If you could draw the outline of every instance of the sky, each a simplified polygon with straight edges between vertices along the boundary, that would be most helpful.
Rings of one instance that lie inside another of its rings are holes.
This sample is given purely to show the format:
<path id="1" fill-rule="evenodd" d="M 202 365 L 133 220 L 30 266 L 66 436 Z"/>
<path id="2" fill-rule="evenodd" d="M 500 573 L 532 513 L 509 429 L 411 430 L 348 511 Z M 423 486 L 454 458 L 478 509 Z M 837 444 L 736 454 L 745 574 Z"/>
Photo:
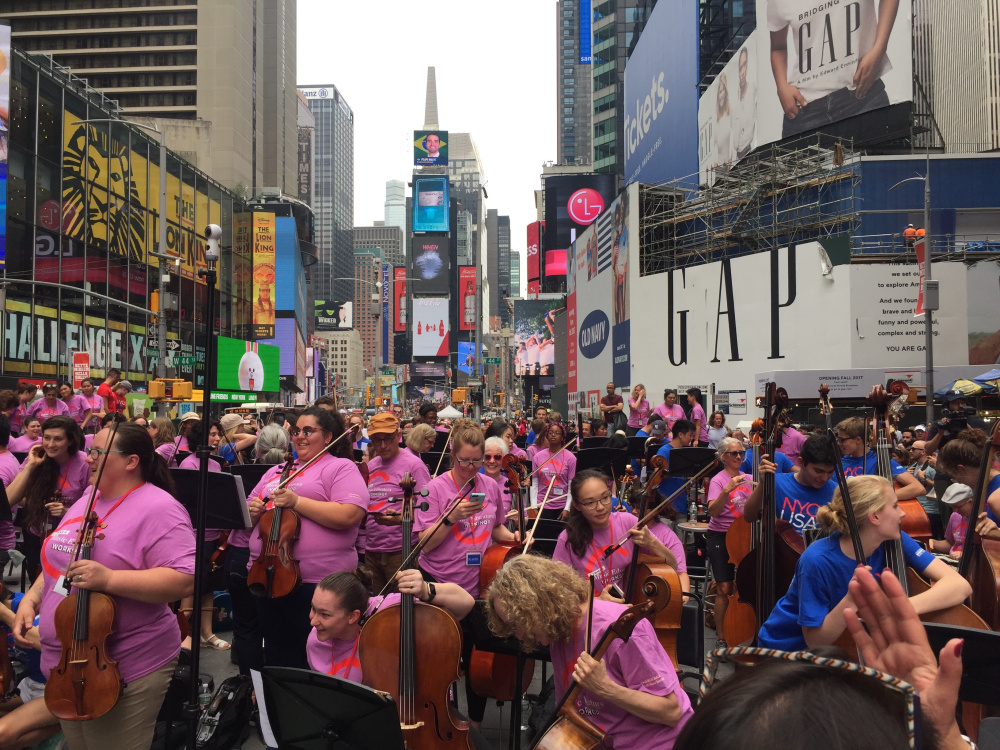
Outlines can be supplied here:
<path id="1" fill-rule="evenodd" d="M 382 219 L 387 179 L 409 180 L 412 170 L 412 130 L 423 128 L 427 66 L 435 66 L 440 129 L 473 134 L 486 175 L 487 206 L 511 217 L 512 249 L 525 252 L 525 226 L 536 218 L 533 191 L 539 188 L 542 163 L 556 159 L 556 0 L 439 0 L 433 3 L 391 0 L 376 3 L 341 0 L 299 0 L 297 6 L 297 81 L 299 85 L 335 85 L 353 110 L 355 122 L 354 225 L 365 226 Z"/>

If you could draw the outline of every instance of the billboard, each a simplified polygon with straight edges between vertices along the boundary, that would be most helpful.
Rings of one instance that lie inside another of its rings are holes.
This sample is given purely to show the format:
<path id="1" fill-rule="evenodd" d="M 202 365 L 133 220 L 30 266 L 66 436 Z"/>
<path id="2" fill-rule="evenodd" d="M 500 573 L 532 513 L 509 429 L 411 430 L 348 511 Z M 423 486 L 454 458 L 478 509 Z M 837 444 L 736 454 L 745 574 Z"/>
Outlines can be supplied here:
<path id="1" fill-rule="evenodd" d="M 252 228 L 253 234 L 253 339 L 266 339 L 275 337 L 275 285 L 276 280 L 275 261 L 276 241 L 275 214 L 267 212 L 253 212 Z"/>
<path id="2" fill-rule="evenodd" d="M 543 236 L 545 227 L 544 222 L 533 222 L 527 226 L 526 261 L 526 271 L 527 293 L 537 295 L 539 291 L 540 275 L 540 260 L 541 240 Z"/>
<path id="3" fill-rule="evenodd" d="M 292 378 L 296 386 L 300 389 L 304 389 L 305 385 L 306 365 L 306 350 L 305 341 L 295 319 L 288 317 L 276 318 L 275 325 L 275 338 L 264 343 L 280 348 L 280 357 L 279 372 L 281 376 Z"/>
<path id="4" fill-rule="evenodd" d="M 226 337 L 217 337 L 217 352 L 216 389 L 230 391 L 275 392 L 280 391 L 280 347 Z"/>
<path id="5" fill-rule="evenodd" d="M 757 30 L 751 35 L 701 97 L 699 109 L 699 161 L 702 181 L 710 183 L 758 146 L 810 132 L 865 113 L 913 99 L 912 66 L 912 1 L 906 0 L 891 3 L 884 19 L 879 17 L 875 3 L 812 3 L 805 0 L 757 0 Z"/>
<path id="6" fill-rule="evenodd" d="M 459 270 L 459 330 L 471 331 L 475 329 L 476 316 L 477 274 L 477 266 L 463 266 Z"/>
<path id="7" fill-rule="evenodd" d="M 353 328 L 353 301 L 342 302 L 338 301 L 314 300 L 315 331 L 327 331 L 349 329 Z"/>
<path id="8" fill-rule="evenodd" d="M 567 259 L 566 251 L 584 229 L 592 224 L 614 197 L 615 189 L 615 176 L 607 174 L 588 174 L 584 175 L 565 175 L 548 177 L 545 181 L 545 208 L 544 251 L 540 256 L 540 284 L 542 292 L 564 292 Z"/>
<path id="9" fill-rule="evenodd" d="M 447 233 L 449 229 L 449 184 L 447 175 L 429 176 L 423 176 L 413 175 L 413 192 L 415 197 L 412 201 L 413 208 L 412 227 L 413 232 L 442 232 Z"/>
<path id="10" fill-rule="evenodd" d="M 402 267 L 394 268 L 394 300 L 395 304 L 394 327 L 395 332 L 406 332 L 406 299 L 407 269 Z"/>
<path id="11" fill-rule="evenodd" d="M 418 363 L 417 362 L 409 364 L 410 375 L 416 378 L 442 378 L 446 377 L 447 367 L 446 363 Z"/>
<path id="12" fill-rule="evenodd" d="M 413 298 L 412 303 L 413 312 L 412 331 L 412 356 L 417 357 L 447 357 L 449 353 L 449 301 L 445 298 Z"/>
<path id="13" fill-rule="evenodd" d="M 658 3 L 653 9 L 626 65 L 624 103 L 624 145 L 626 182 L 661 183 L 694 174 L 697 170 L 698 123 L 699 4 L 691 0 L 681 0 L 677 2 Z"/>
<path id="14" fill-rule="evenodd" d="M 470 342 L 460 341 L 458 344 L 458 370 L 471 377 L 477 375 L 477 366 L 475 354 L 475 342 Z"/>
<path id="15" fill-rule="evenodd" d="M 381 332 L 382 362 L 389 362 L 389 339 L 390 323 L 389 319 L 390 313 L 390 274 L 393 267 L 388 264 L 383 264 L 381 278 L 382 285 L 381 292 L 382 313 L 380 322 Z"/>
<path id="16" fill-rule="evenodd" d="M 297 199 L 308 205 L 312 205 L 312 175 L 313 163 L 312 148 L 313 128 L 299 127 L 298 132 L 297 165 Z"/>
<path id="17" fill-rule="evenodd" d="M 514 311 L 513 335 L 515 351 L 515 374 L 519 376 L 554 376 L 555 348 L 556 343 L 554 337 L 555 314 L 559 309 L 557 300 L 514 300 Z"/>
<path id="18" fill-rule="evenodd" d="M 414 165 L 423 166 L 446 166 L 448 162 L 448 131 L 434 130 L 415 130 L 414 135 Z"/>
<path id="19" fill-rule="evenodd" d="M 0 25 L 0 268 L 5 267 L 5 257 L 6 225 L 8 150 L 9 136 L 10 84 L 11 26 Z"/>
<path id="20" fill-rule="evenodd" d="M 412 237 L 412 266 L 410 275 L 412 287 L 411 294 L 424 295 L 447 294 L 449 290 L 449 237 L 445 235 L 421 235 Z"/>
<path id="21" fill-rule="evenodd" d="M 579 0 L 579 47 L 580 51 L 579 56 L 579 64 L 591 64 L 592 60 L 592 35 L 591 12 L 591 0 Z"/>

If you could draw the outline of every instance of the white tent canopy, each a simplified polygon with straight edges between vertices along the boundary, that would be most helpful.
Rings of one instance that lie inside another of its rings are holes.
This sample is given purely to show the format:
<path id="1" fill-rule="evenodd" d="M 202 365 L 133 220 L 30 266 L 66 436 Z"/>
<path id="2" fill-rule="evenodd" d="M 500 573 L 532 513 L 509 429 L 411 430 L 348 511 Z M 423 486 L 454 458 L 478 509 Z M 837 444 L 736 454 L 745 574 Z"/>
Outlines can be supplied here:
<path id="1" fill-rule="evenodd" d="M 450 405 L 439 411 L 438 410 L 437 415 L 439 419 L 453 419 L 462 418 L 463 414 L 452 406 Z"/>

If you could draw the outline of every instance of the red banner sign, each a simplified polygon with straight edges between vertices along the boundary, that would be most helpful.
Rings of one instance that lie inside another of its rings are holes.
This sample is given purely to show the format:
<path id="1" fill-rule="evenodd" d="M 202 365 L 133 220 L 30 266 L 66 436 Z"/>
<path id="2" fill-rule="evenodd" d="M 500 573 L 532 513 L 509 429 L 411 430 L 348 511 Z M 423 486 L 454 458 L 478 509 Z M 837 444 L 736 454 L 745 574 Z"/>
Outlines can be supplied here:
<path id="1" fill-rule="evenodd" d="M 544 222 L 533 222 L 527 226 L 527 243 L 526 247 L 527 277 L 529 292 L 530 293 L 532 282 L 537 282 L 540 280 L 540 266 L 539 261 L 540 243 L 540 239 L 544 231 Z M 535 285 L 537 294 L 537 283 Z"/>
<path id="2" fill-rule="evenodd" d="M 82 386 L 82 381 L 90 376 L 90 356 L 88 352 L 73 352 L 72 376 L 73 386 L 74 390 L 79 390 Z"/>
<path id="3" fill-rule="evenodd" d="M 394 269 L 394 298 L 395 302 L 394 329 L 395 332 L 403 332 L 407 331 L 406 322 L 406 267 L 399 267 Z"/>

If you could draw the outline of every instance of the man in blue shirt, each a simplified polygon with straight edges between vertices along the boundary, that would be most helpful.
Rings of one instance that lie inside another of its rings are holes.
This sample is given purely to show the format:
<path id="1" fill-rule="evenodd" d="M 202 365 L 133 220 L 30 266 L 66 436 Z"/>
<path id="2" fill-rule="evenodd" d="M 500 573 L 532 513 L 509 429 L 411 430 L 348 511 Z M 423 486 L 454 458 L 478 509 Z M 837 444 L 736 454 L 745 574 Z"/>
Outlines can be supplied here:
<path id="1" fill-rule="evenodd" d="M 547 422 L 548 420 L 548 409 L 544 406 L 537 406 L 534 412 L 534 419 L 541 419 Z M 537 437 L 533 429 L 530 429 L 526 437 L 526 446 L 533 445 Z"/>
<path id="2" fill-rule="evenodd" d="M 837 486 L 833 477 L 836 458 L 828 438 L 819 434 L 808 437 L 800 451 L 801 470 L 796 474 L 776 473 L 776 464 L 765 458 L 761 459 L 760 472 L 775 474 L 775 510 L 777 518 L 788 522 L 800 533 L 817 528 L 816 513 L 820 507 L 829 503 Z M 757 517 L 761 511 L 763 496 L 763 481 L 757 485 L 745 504 L 743 517 L 750 519 Z"/>
<path id="3" fill-rule="evenodd" d="M 695 436 L 695 425 L 687 419 L 679 419 L 674 423 L 673 432 L 673 438 L 668 442 L 663 444 L 656 455 L 663 457 L 669 461 L 669 454 L 672 449 L 690 446 Z M 671 477 L 667 476 L 659 483 L 658 490 L 661 496 L 665 499 L 682 487 L 687 481 L 687 477 Z M 687 496 L 683 493 L 675 497 L 672 504 L 675 510 L 686 520 L 687 506 Z"/>

